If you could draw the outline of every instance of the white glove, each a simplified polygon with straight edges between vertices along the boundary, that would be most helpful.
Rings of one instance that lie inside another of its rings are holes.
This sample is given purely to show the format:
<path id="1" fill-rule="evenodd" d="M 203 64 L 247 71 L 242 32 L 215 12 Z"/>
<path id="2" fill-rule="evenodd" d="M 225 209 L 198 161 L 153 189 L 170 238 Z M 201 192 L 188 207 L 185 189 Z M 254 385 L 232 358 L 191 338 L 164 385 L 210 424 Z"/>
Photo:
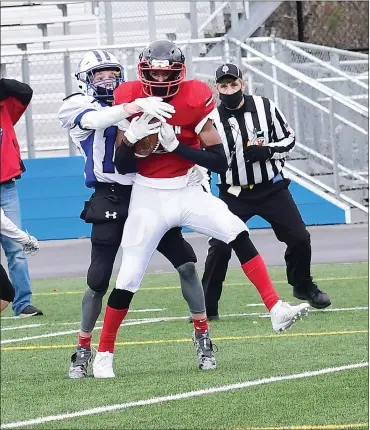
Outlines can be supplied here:
<path id="1" fill-rule="evenodd" d="M 149 97 L 147 98 L 137 98 L 134 102 L 140 109 L 140 111 L 158 118 L 161 122 L 165 122 L 167 120 L 164 118 L 171 118 L 175 111 L 174 107 L 167 103 L 162 101 L 163 99 L 159 97 Z"/>
<path id="2" fill-rule="evenodd" d="M 159 133 L 161 124 L 160 120 L 152 124 L 148 123 L 155 117 L 145 113 L 140 117 L 134 117 L 131 122 L 129 127 L 125 133 L 126 139 L 133 145 L 138 141 L 147 136 L 150 135 Z"/>
<path id="3" fill-rule="evenodd" d="M 159 142 L 163 147 L 165 149 L 169 152 L 173 152 L 178 146 L 179 142 L 176 137 L 174 130 L 174 128 L 170 125 L 166 123 L 162 123 L 159 134 Z"/>
<path id="4" fill-rule="evenodd" d="M 28 235 L 29 240 L 25 243 L 23 245 L 23 250 L 25 254 L 30 255 L 36 254 L 39 250 L 40 249 L 39 244 L 36 238 L 32 236 Z"/>

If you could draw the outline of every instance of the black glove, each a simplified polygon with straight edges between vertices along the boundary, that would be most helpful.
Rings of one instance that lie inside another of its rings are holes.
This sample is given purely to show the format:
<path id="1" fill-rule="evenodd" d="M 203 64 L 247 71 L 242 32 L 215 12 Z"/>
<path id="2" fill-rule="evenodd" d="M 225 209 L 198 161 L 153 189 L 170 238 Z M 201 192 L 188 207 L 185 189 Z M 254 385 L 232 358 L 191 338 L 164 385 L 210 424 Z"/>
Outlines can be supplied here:
<path id="1" fill-rule="evenodd" d="M 248 162 L 253 163 L 259 161 L 265 161 L 271 158 L 273 154 L 273 150 L 270 146 L 265 146 L 251 145 L 246 148 L 244 156 L 247 163 Z"/>

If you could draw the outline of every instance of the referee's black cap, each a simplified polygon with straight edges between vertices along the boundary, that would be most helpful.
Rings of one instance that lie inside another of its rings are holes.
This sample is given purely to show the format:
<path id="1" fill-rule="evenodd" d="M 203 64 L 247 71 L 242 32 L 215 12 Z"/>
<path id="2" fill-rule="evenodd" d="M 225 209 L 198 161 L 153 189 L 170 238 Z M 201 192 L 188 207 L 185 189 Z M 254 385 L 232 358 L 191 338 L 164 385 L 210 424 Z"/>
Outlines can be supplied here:
<path id="1" fill-rule="evenodd" d="M 226 63 L 222 65 L 216 70 L 215 77 L 217 82 L 222 78 L 226 76 L 229 76 L 242 79 L 242 73 L 240 69 L 235 65 L 230 63 Z"/>

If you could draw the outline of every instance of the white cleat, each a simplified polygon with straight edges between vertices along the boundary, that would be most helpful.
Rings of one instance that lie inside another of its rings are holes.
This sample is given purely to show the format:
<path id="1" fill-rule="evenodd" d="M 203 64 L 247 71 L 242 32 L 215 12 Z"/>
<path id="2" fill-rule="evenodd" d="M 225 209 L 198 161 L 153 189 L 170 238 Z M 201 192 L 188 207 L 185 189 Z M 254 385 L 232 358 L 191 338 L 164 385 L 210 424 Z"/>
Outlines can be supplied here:
<path id="1" fill-rule="evenodd" d="M 93 364 L 93 374 L 95 378 L 114 378 L 115 376 L 113 369 L 113 358 L 114 354 L 107 351 L 108 352 L 97 352 Z"/>
<path id="2" fill-rule="evenodd" d="M 275 332 L 280 333 L 287 329 L 298 320 L 308 315 L 309 309 L 309 303 L 302 303 L 298 305 L 294 306 L 280 300 L 273 306 L 270 312 L 273 329 Z"/>

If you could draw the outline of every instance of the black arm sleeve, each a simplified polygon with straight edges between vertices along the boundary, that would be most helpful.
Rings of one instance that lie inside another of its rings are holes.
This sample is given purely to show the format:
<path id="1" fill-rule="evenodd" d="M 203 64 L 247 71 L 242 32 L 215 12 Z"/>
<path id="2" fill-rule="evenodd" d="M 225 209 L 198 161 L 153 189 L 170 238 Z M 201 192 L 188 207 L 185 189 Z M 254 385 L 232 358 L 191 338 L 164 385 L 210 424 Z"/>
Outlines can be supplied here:
<path id="1" fill-rule="evenodd" d="M 179 143 L 178 147 L 172 152 L 177 154 L 188 160 L 189 160 L 216 173 L 223 173 L 228 169 L 228 165 L 226 156 L 223 145 L 222 143 L 208 147 L 204 150 L 193 148 L 183 144 Z"/>
<path id="2" fill-rule="evenodd" d="M 23 105 L 28 105 L 32 99 L 33 91 L 31 87 L 27 84 L 18 81 L 13 79 L 8 79 L 2 78 L 0 81 L 0 100 L 4 100 L 10 97 L 14 97 L 18 99 Z"/>
<path id="3" fill-rule="evenodd" d="M 135 170 L 133 166 L 136 166 L 136 163 L 134 153 L 134 147 L 129 147 L 125 144 L 121 144 L 116 150 L 113 162 L 117 170 L 120 174 L 124 174 L 133 172 Z"/>

